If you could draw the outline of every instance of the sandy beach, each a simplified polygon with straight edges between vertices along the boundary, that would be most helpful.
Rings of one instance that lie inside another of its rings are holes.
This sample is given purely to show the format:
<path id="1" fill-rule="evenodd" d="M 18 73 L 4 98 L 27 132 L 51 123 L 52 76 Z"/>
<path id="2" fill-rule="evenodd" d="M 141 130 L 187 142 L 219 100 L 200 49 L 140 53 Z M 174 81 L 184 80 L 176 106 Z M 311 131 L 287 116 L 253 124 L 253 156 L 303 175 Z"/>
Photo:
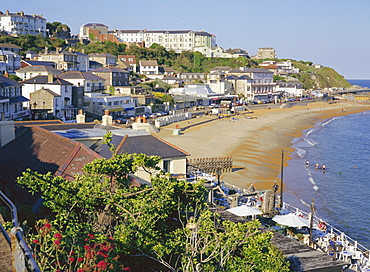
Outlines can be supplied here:
<path id="1" fill-rule="evenodd" d="M 301 136 L 304 129 L 311 127 L 316 123 L 335 116 L 370 110 L 370 106 L 366 105 L 343 102 L 330 104 L 322 101 L 316 101 L 303 106 L 294 106 L 289 108 L 259 109 L 249 114 L 245 113 L 221 120 L 217 120 L 214 116 L 205 116 L 171 124 L 161 128 L 158 136 L 191 154 L 190 158 L 233 157 L 233 171 L 229 173 L 224 173 L 221 177 L 223 181 L 241 188 L 248 188 L 252 183 L 256 189 L 271 189 L 275 179 L 279 183 L 282 155 L 284 149 L 284 167 L 289 163 L 289 156 L 293 151 L 291 142 L 293 138 Z M 173 135 L 173 129 L 177 126 L 183 129 L 181 135 Z M 253 116 L 257 119 L 247 119 L 246 116 Z M 211 122 L 201 123 L 211 119 Z"/>

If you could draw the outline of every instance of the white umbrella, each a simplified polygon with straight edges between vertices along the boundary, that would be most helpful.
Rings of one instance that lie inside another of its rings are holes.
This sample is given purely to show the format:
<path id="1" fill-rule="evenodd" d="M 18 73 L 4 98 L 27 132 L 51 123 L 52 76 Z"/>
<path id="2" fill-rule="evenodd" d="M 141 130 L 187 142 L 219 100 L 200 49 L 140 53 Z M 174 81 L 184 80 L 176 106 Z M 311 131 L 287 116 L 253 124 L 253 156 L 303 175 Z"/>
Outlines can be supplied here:
<path id="1" fill-rule="evenodd" d="M 252 216 L 262 214 L 262 213 L 260 210 L 246 206 L 247 205 L 243 205 L 235 207 L 225 210 L 227 211 L 234 214 L 238 216 Z"/>
<path id="2" fill-rule="evenodd" d="M 281 225 L 284 225 L 292 227 L 298 227 L 309 226 L 309 224 L 310 224 L 308 220 L 295 214 L 291 213 L 284 215 L 277 215 L 272 218 L 272 220 Z"/>

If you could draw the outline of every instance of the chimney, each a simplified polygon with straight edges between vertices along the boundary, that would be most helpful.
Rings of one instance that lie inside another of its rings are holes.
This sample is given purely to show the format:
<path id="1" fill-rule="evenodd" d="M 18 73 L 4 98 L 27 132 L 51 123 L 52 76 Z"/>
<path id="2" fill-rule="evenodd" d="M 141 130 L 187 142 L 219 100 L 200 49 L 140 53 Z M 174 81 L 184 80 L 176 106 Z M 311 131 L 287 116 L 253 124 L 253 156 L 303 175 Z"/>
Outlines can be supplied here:
<path id="1" fill-rule="evenodd" d="M 111 115 L 110 117 L 110 112 L 109 110 L 105 110 L 105 114 L 102 118 L 102 125 L 112 125 L 113 123 L 113 119 Z"/>
<path id="2" fill-rule="evenodd" d="M 45 54 L 48 54 L 48 47 L 45 47 Z"/>
<path id="3" fill-rule="evenodd" d="M 2 147 L 11 141 L 15 139 L 15 132 L 14 125 L 14 121 L 0 121 L 0 147 Z"/>
<path id="4" fill-rule="evenodd" d="M 9 16 L 9 10 L 6 10 L 6 16 Z"/>
<path id="5" fill-rule="evenodd" d="M 48 73 L 48 83 L 53 83 L 54 79 L 54 75 L 50 73 Z"/>
<path id="6" fill-rule="evenodd" d="M 7 78 L 9 78 L 9 73 L 6 71 L 5 70 L 3 76 Z"/>
<path id="7" fill-rule="evenodd" d="M 78 115 L 77 113 L 76 118 L 77 123 L 85 123 L 85 114 L 84 116 L 83 111 L 84 110 L 80 109 L 78 111 Z"/>

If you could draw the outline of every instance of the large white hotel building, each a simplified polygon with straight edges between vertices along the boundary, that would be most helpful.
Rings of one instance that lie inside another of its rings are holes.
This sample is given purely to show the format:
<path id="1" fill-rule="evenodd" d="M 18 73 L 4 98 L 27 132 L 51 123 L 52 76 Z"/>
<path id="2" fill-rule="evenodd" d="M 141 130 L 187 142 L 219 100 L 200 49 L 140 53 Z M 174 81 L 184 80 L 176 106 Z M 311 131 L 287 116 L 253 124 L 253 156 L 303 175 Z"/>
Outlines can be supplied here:
<path id="1" fill-rule="evenodd" d="M 11 35 L 17 36 L 30 34 L 31 35 L 36 35 L 41 34 L 42 36 L 46 36 L 46 19 L 39 15 L 34 14 L 32 15 L 27 15 L 23 12 L 11 13 L 8 10 L 4 13 L 0 11 L 0 31 L 4 31 Z"/>
<path id="2" fill-rule="evenodd" d="M 120 42 L 131 43 L 143 43 L 145 47 L 149 47 L 155 43 L 160 45 L 164 47 L 168 50 L 172 50 L 179 53 L 185 50 L 194 51 L 194 49 L 203 47 L 210 48 L 216 47 L 216 38 L 214 35 L 204 31 L 178 30 L 145 30 L 115 30 L 110 32 L 118 38 Z"/>

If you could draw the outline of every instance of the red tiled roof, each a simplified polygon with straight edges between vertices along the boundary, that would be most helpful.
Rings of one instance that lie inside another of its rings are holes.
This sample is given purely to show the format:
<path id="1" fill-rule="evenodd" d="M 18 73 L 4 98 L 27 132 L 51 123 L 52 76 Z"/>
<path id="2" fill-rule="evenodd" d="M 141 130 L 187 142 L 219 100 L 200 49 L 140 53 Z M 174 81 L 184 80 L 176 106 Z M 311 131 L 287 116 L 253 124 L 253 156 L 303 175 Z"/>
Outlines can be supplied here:
<path id="1" fill-rule="evenodd" d="M 83 166 L 87 163 L 101 157 L 84 145 L 39 127 L 32 127 L 24 128 L 18 137 L 0 149 L 0 181 L 3 189 L 10 198 L 18 204 L 34 205 L 39 197 L 29 194 L 27 189 L 21 188 L 16 184 L 15 179 L 23 173 L 28 168 L 43 174 L 50 172 L 55 175 L 59 175 L 68 180 L 72 180 L 76 174 L 81 174 Z"/>

